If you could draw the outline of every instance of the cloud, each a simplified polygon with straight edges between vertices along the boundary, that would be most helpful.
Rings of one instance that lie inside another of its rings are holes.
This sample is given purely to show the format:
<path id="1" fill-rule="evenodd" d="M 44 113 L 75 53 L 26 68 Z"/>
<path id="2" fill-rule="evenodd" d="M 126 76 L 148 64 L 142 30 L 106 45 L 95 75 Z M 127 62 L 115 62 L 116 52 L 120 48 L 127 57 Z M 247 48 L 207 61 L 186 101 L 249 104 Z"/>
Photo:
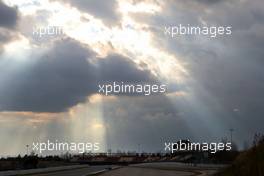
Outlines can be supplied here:
<path id="1" fill-rule="evenodd" d="M 263 132 L 263 120 L 264 106 L 263 97 L 264 81 L 263 74 L 264 38 L 263 33 L 264 25 L 263 0 L 246 1 L 204 0 L 183 1 L 177 0 L 152 2 L 161 5 L 162 10 L 149 14 L 133 13 L 129 14 L 139 25 L 152 34 L 151 44 L 161 51 L 165 51 L 181 61 L 190 74 L 181 80 L 182 87 L 177 87 L 178 91 L 184 92 L 184 96 L 172 93 L 168 96 L 162 95 L 145 97 L 125 96 L 114 97 L 111 101 L 102 100 L 103 105 L 98 108 L 104 119 L 107 130 L 107 139 L 111 148 L 136 149 L 139 142 L 143 149 L 154 151 L 163 150 L 163 140 L 174 141 L 186 138 L 201 141 L 211 141 L 215 142 L 228 135 L 228 128 L 236 128 L 234 139 L 241 143 L 251 138 L 254 132 Z M 66 39 L 55 43 L 48 51 L 35 52 L 26 63 L 6 58 L 0 61 L 1 74 L 0 79 L 0 111 L 63 112 L 79 103 L 85 102 L 88 95 L 92 99 L 90 103 L 101 101 L 92 97 L 98 90 L 97 86 L 98 82 L 117 81 L 131 82 L 156 80 L 144 63 L 137 65 L 130 58 L 114 53 L 102 58 L 98 58 L 91 48 L 71 39 Z M 164 26 L 177 24 L 204 25 L 232 25 L 233 32 L 231 36 L 212 39 L 204 36 L 199 36 L 170 38 L 164 35 Z M 115 1 L 79 1 L 63 0 L 80 10 L 90 14 L 106 23 L 115 24 L 119 21 Z M 61 122 L 51 123 L 49 128 L 43 128 L 43 133 L 48 133 L 46 129 L 55 130 L 51 132 L 63 138 L 65 131 L 69 131 L 69 125 L 60 126 Z M 88 103 L 85 107 L 85 118 L 88 122 L 91 116 L 98 115 L 92 111 L 93 107 Z M 8 41 L 5 35 L 0 33 L 0 37 L 4 41 Z M 7 131 L 1 130 L 8 135 L 14 128 Z M 46 17 L 45 12 L 38 15 Z M 78 123 L 84 124 L 82 120 Z"/>
<path id="2" fill-rule="evenodd" d="M 118 4 L 116 0 L 106 0 L 108 1 L 102 0 L 90 0 L 86 1 L 80 0 L 64 0 L 62 1 L 69 4 L 72 6 L 77 8 L 83 12 L 88 13 L 95 17 L 100 19 L 106 24 L 111 26 L 114 25 L 118 24 L 118 23 L 120 19 L 120 15 L 118 12 L 117 7 L 118 9 Z"/>
<path id="3" fill-rule="evenodd" d="M 120 97 L 116 100 L 110 102 L 108 101 L 103 101 L 103 105 L 104 121 L 107 127 L 106 134 L 106 139 L 109 147 L 115 150 L 117 149 L 124 150 L 138 150 L 138 144 L 141 144 L 141 150 L 152 152 L 162 151 L 164 146 L 164 142 L 171 142 L 186 138 L 193 139 L 193 134 L 185 120 L 186 117 L 180 115 L 182 110 L 178 103 L 172 102 L 164 95 L 156 95 L 158 96 L 138 97 Z"/>
<path id="4" fill-rule="evenodd" d="M 213 4 L 223 2 L 226 0 L 199 0 L 197 1 L 202 3 L 209 4 Z"/>
<path id="5" fill-rule="evenodd" d="M 210 1 L 205 0 L 197 1 L 176 1 L 160 2 L 163 10 L 157 13 L 145 15 L 135 14 L 131 15 L 138 23 L 147 26 L 153 37 L 153 44 L 162 50 L 165 50 L 174 55 L 179 59 L 186 64 L 186 68 L 190 74 L 190 77 L 185 77 L 185 81 L 186 85 L 197 101 L 196 104 L 193 102 L 185 108 L 193 109 L 202 105 L 207 108 L 200 108 L 197 112 L 197 118 L 201 118 L 214 119 L 213 127 L 217 121 L 222 131 L 232 127 L 236 128 L 240 134 L 237 134 L 237 140 L 241 143 L 245 140 L 249 139 L 256 131 L 264 131 L 260 124 L 263 123 L 264 103 L 262 99 L 264 86 L 263 81 L 264 70 L 262 69 L 264 52 L 263 50 L 264 38 L 263 32 L 264 26 L 264 13 L 261 9 L 264 5 L 263 0 L 245 1 Z M 195 26 L 232 26 L 232 35 L 228 36 L 218 37 L 214 39 L 203 36 L 180 36 L 173 38 L 164 35 L 164 26 L 179 25 L 179 24 Z M 232 110 L 236 108 L 240 109 L 236 113 Z M 212 132 L 216 132 L 215 128 Z"/>
<path id="6" fill-rule="evenodd" d="M 0 0 L 0 54 L 2 51 L 2 49 L 4 45 L 12 40 L 17 38 L 17 34 L 16 33 L 15 28 L 17 24 L 18 18 L 18 11 L 16 8 L 12 7 L 10 7 L 5 4 Z"/>
<path id="7" fill-rule="evenodd" d="M 150 70 L 146 69 L 143 70 L 138 68 L 135 69 L 135 64 L 129 59 L 125 57 L 121 58 L 120 59 L 120 55 L 116 54 L 111 54 L 106 57 L 107 58 L 101 59 L 100 58 L 97 64 L 100 71 L 99 73 L 101 82 L 114 82 L 112 81 L 133 83 L 140 82 L 152 82 L 156 80 L 156 78 L 151 74 Z"/>
<path id="8" fill-rule="evenodd" d="M 1 67 L 8 63 L 10 68 L 3 69 L 0 78 L 1 85 L 0 88 L 0 111 L 22 111 L 45 112 L 58 112 L 65 111 L 69 108 L 81 102 L 85 101 L 87 96 L 94 94 L 98 91 L 98 83 L 103 81 L 140 81 L 142 82 L 151 81 L 153 77 L 149 71 L 141 70 L 129 59 L 123 56 L 117 54 L 113 54 L 103 58 L 96 58 L 96 54 L 92 50 L 76 41 L 71 39 L 66 39 L 61 41 L 57 41 L 51 49 L 39 57 L 33 55 L 31 60 L 29 60 L 27 64 L 20 68 L 13 70 L 11 68 L 16 67 L 18 63 L 14 60 L 1 60 L 0 65 Z"/>
<path id="9" fill-rule="evenodd" d="M 6 5 L 1 1 L 0 2 L 0 27 L 9 28 L 14 28 L 16 24 L 18 17 L 18 13 L 16 8 L 12 7 L 10 7 Z"/>
<path id="10" fill-rule="evenodd" d="M 1 46 L 9 42 L 13 39 L 17 38 L 17 37 L 16 33 L 15 33 L 11 31 L 8 30 L 10 29 L 0 28 L 0 46 Z"/>

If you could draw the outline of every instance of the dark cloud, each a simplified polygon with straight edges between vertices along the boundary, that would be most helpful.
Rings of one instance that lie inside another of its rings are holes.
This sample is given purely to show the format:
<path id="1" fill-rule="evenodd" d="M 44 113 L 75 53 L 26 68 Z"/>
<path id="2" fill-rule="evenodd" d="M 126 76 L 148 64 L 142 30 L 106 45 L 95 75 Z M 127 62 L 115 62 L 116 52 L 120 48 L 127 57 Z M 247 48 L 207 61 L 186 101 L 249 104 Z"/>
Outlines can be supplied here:
<path id="1" fill-rule="evenodd" d="M 10 7 L 6 5 L 1 1 L 0 2 L 0 27 L 11 28 L 15 27 L 17 21 L 18 15 L 18 13 L 16 8 Z"/>
<path id="2" fill-rule="evenodd" d="M 131 61 L 127 58 L 123 56 L 115 54 L 109 56 L 105 58 L 96 58 L 95 53 L 70 38 L 62 41 L 57 42 L 52 49 L 40 57 L 34 56 L 30 56 L 33 58 L 29 62 L 22 67 L 12 70 L 11 68 L 16 67 L 17 62 L 10 60 L 2 60 L 0 63 L 0 67 L 4 67 L 4 65 L 9 65 L 9 68 L 3 69 L 0 79 L 1 84 L 0 89 L 0 109 L 3 111 L 23 111 L 46 112 L 56 112 L 65 111 L 66 109 L 86 100 L 86 97 L 94 93 L 98 92 L 98 83 L 104 81 L 146 81 L 151 80 L 152 76 L 148 71 L 141 70 Z"/>
<path id="3" fill-rule="evenodd" d="M 120 56 L 115 54 L 111 54 L 105 59 L 100 59 L 97 64 L 100 71 L 98 74 L 101 78 L 99 79 L 103 82 L 111 81 L 110 82 L 116 81 L 121 82 L 121 81 L 129 83 L 143 82 L 147 82 L 154 81 L 155 77 L 151 74 L 150 70 L 146 69 L 142 70 L 138 69 L 135 69 L 135 65 L 130 59 L 126 58 L 120 59 Z M 119 69 L 117 71 L 116 67 L 117 68 Z"/>
<path id="4" fill-rule="evenodd" d="M 198 0 L 198 2 L 205 3 L 206 4 L 210 4 L 219 3 L 224 1 L 226 0 Z"/>
<path id="5" fill-rule="evenodd" d="M 5 4 L 0 0 L 0 54 L 2 51 L 3 45 L 4 45 L 12 40 L 17 38 L 17 34 L 16 33 L 15 28 L 17 24 L 18 18 L 18 12 L 16 8 L 12 7 L 10 7 Z"/>
<path id="6" fill-rule="evenodd" d="M 6 43 L 17 37 L 16 33 L 15 33 L 11 31 L 8 30 L 10 29 L 0 28 L 0 48 Z"/>
<path id="7" fill-rule="evenodd" d="M 111 26 L 119 23 L 120 18 L 120 14 L 118 12 L 117 7 L 118 9 L 118 4 L 116 0 L 106 0 L 108 1 L 102 0 L 89 0 L 85 1 L 81 0 L 64 0 L 62 1 L 69 4 L 72 6 L 77 8 L 82 11 L 90 14 L 96 18 L 97 18 L 101 19 L 104 23 Z M 51 0 L 54 1 L 56 0 Z"/>

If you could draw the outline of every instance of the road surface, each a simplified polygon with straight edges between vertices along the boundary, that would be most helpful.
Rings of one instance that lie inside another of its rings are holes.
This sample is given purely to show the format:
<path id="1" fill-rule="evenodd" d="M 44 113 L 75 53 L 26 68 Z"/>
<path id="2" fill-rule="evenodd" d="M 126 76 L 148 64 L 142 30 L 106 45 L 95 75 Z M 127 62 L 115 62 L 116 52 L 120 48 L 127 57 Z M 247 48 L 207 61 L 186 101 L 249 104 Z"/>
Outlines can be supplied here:
<path id="1" fill-rule="evenodd" d="M 131 165 L 126 167 L 122 167 L 108 171 L 106 171 L 95 175 L 106 176 L 208 176 L 212 175 L 217 172 L 217 170 L 222 167 L 220 166 L 214 165 L 199 165 L 195 166 L 191 165 L 176 163 L 143 163 L 145 164 L 141 164 Z M 32 174 L 32 176 L 86 176 L 92 173 L 105 170 L 106 168 L 110 168 L 110 166 L 86 166 L 88 167 L 69 170 L 59 171 L 47 173 L 36 174 Z"/>
<path id="2" fill-rule="evenodd" d="M 146 168 L 126 167 L 123 167 L 125 168 L 122 168 L 114 170 L 100 174 L 100 176 L 191 176 L 200 175 L 200 173 L 198 173 L 191 171 L 181 171 L 169 170 L 165 170 Z"/>
<path id="3" fill-rule="evenodd" d="M 212 175 L 217 172 L 218 169 L 222 167 L 223 166 L 215 165 L 199 165 L 195 166 L 186 164 L 176 163 L 145 163 L 141 164 L 133 165 L 126 167 L 125 167 L 107 172 L 100 174 L 100 176 L 208 176 Z"/>
<path id="4" fill-rule="evenodd" d="M 69 170 L 61 171 L 51 172 L 47 173 L 33 174 L 30 176 L 85 176 L 92 173 L 96 172 L 101 171 L 108 167 L 109 166 L 89 166 L 86 168 L 82 168 Z"/>

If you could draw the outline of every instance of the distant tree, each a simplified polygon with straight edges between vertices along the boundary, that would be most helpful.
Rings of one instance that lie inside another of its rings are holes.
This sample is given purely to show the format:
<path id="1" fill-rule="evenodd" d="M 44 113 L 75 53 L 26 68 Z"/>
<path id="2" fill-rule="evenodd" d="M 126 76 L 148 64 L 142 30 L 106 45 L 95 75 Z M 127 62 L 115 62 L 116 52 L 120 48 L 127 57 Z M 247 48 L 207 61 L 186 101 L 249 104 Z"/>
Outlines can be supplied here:
<path id="1" fill-rule="evenodd" d="M 249 148 L 249 145 L 247 141 L 244 141 L 243 145 L 243 149 L 246 150 L 250 149 Z"/>
<path id="2" fill-rule="evenodd" d="M 31 151 L 30 156 L 35 156 L 36 155 L 34 151 Z"/>
<path id="3" fill-rule="evenodd" d="M 223 150 L 226 150 L 226 145 L 228 142 L 228 138 L 226 137 L 222 137 L 221 142 L 225 145 L 225 149 Z"/>
<path id="4" fill-rule="evenodd" d="M 257 147 L 259 145 L 264 144 L 264 135 L 260 133 L 256 133 L 254 136 L 253 145 L 253 147 Z"/>
<path id="5" fill-rule="evenodd" d="M 238 151 L 238 146 L 233 140 L 232 145 L 232 151 Z"/>
<path id="6" fill-rule="evenodd" d="M 18 161 L 19 160 L 21 159 L 21 155 L 19 154 L 17 157 Z"/>

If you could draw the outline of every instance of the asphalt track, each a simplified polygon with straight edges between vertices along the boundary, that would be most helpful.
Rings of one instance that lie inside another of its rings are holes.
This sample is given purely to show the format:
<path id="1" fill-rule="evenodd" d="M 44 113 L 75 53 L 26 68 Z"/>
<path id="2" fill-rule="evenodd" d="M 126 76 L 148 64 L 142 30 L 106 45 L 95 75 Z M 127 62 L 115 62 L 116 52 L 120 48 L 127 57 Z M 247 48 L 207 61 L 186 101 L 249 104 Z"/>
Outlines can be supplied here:
<path id="1" fill-rule="evenodd" d="M 122 168 L 100 174 L 100 176 L 193 176 L 200 175 L 203 174 L 198 172 L 192 171 L 182 171 L 170 170 L 166 170 L 147 168 L 143 168 L 129 167 L 125 167 L 123 168 Z"/>
<path id="2" fill-rule="evenodd" d="M 109 166 L 87 166 L 87 168 L 83 168 L 68 170 L 54 172 L 37 174 L 33 174 L 32 176 L 86 176 L 90 175 L 111 176 L 209 176 L 214 174 L 219 168 L 215 167 L 201 166 L 195 166 L 185 165 L 170 163 L 149 163 L 145 164 L 133 165 L 124 167 L 120 167 L 116 169 L 108 170 Z"/>
<path id="3" fill-rule="evenodd" d="M 86 168 L 81 168 L 77 169 L 67 170 L 61 171 L 51 172 L 36 174 L 32 174 L 29 176 L 88 176 L 86 175 L 92 174 L 92 175 L 98 172 L 99 172 L 104 170 L 109 167 L 107 166 L 90 166 Z"/>
<path id="4" fill-rule="evenodd" d="M 215 174 L 219 168 L 223 167 L 222 166 L 212 165 L 202 165 L 196 166 L 184 164 L 174 163 L 144 163 L 146 164 L 141 164 L 133 165 L 126 167 L 124 167 L 106 172 L 105 172 L 99 175 L 102 176 L 209 176 Z"/>

